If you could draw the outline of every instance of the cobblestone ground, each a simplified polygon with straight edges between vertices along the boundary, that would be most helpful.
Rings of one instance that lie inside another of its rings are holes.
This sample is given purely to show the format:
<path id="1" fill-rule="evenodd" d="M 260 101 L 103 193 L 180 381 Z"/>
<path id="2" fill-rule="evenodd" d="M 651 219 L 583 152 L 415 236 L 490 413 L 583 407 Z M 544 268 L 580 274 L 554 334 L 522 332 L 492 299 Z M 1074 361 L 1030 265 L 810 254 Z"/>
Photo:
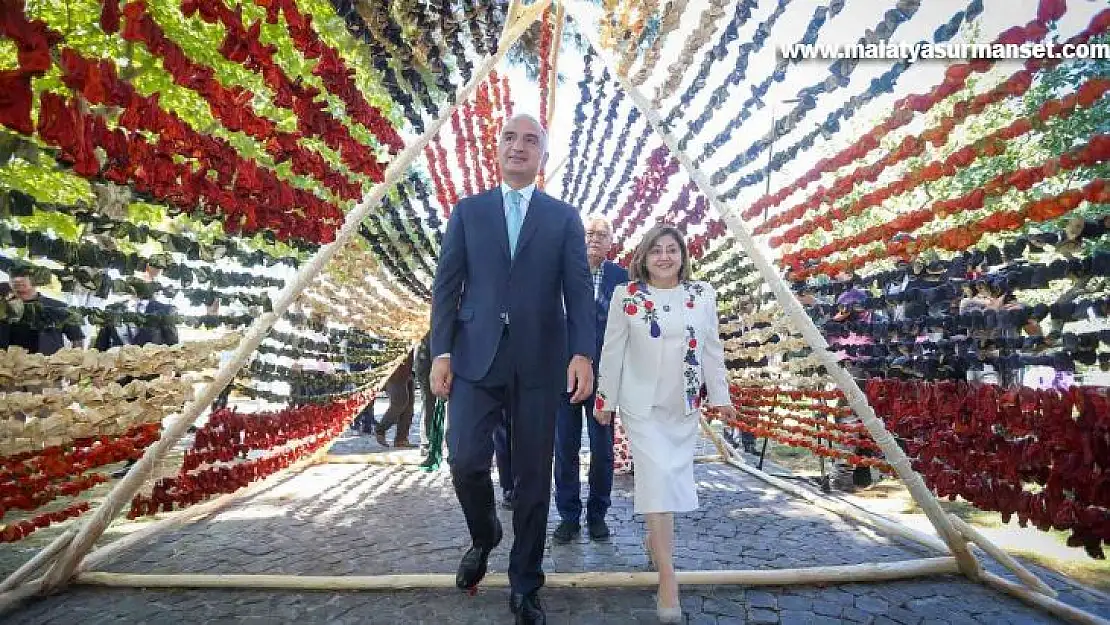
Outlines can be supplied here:
<path id="1" fill-rule="evenodd" d="M 101 570 L 143 573 L 257 573 L 327 575 L 406 573 L 453 573 L 467 543 L 463 518 L 457 507 L 446 470 L 428 474 L 409 466 L 320 465 L 240 502 L 212 518 L 159 536 L 156 541 L 121 554 Z M 8 623 L 412 623 L 442 624 L 511 623 L 505 589 L 485 589 L 473 598 L 451 591 L 310 593 L 219 590 L 143 590 L 72 587 L 58 595 L 31 603 L 9 617 Z M 935 555 L 882 536 L 788 496 L 728 466 L 709 464 L 696 466 L 701 504 L 699 512 L 680 516 L 677 524 L 676 565 L 681 569 L 777 568 L 892 561 Z M 954 575 L 882 584 L 846 584 L 821 587 L 684 587 L 682 603 L 690 623 L 1047 623 L 1057 621 L 1010 598 Z M 547 547 L 547 572 L 644 570 L 647 562 L 640 543 L 643 522 L 632 514 L 631 477 L 617 477 L 609 519 L 614 538 L 605 545 L 582 539 L 568 545 Z M 543 598 L 551 623 L 655 623 L 652 592 L 648 589 L 618 590 L 546 589 Z M 1067 585 L 1059 585 L 1061 599 L 1109 617 L 1110 606 Z M 380 451 L 372 437 L 351 435 L 333 449 L 344 454 Z M 511 535 L 491 556 L 491 571 L 504 572 Z M 511 512 L 499 511 L 509 533 Z"/>

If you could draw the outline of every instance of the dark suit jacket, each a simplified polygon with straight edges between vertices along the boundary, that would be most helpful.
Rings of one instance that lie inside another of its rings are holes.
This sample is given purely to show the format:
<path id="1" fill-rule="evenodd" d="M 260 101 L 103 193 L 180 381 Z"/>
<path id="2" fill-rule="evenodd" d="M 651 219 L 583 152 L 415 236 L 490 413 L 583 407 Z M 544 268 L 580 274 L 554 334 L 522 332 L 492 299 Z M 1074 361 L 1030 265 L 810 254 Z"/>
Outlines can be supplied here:
<path id="1" fill-rule="evenodd" d="M 500 187 L 461 200 L 448 221 L 433 287 L 431 349 L 433 357 L 450 352 L 453 373 L 472 382 L 482 380 L 489 371 L 501 339 L 506 314 L 510 324 L 508 347 L 521 383 L 531 387 L 553 384 L 563 387 L 569 352 L 595 359 L 596 317 L 593 311 L 593 291 L 586 258 L 583 225 L 576 209 L 537 190 L 533 193 L 519 237 L 516 258 L 510 262 L 507 229 Z"/>
<path id="2" fill-rule="evenodd" d="M 602 265 L 602 277 L 596 307 L 597 320 L 596 325 L 596 351 L 593 356 L 595 373 L 596 374 L 606 329 L 610 302 L 614 295 L 615 288 L 622 283 L 628 282 L 629 278 L 627 270 L 615 263 L 605 260 Z"/>
<path id="3" fill-rule="evenodd" d="M 132 344 L 140 346 L 149 344 L 162 345 L 177 345 L 179 340 L 176 324 L 176 312 L 173 306 L 154 301 L 149 301 L 145 313 L 147 315 L 146 322 L 136 330 L 136 335 Z M 105 351 L 113 347 L 126 344 L 120 335 L 122 329 L 110 324 L 102 327 L 95 341 L 95 349 Z"/>
<path id="4" fill-rule="evenodd" d="M 84 336 L 80 326 L 74 323 L 70 316 L 69 308 L 65 303 L 39 294 L 36 304 L 41 308 L 33 314 L 28 312 L 24 312 L 25 318 L 35 316 L 34 326 L 40 328 L 37 333 L 38 337 L 37 349 L 32 349 L 32 353 L 47 355 L 52 355 L 64 347 L 63 335 L 76 347 L 80 347 Z M 10 346 L 12 326 L 5 322 L 0 322 L 0 349 L 5 349 Z M 0 297 L 7 294 L 0 292 Z"/>

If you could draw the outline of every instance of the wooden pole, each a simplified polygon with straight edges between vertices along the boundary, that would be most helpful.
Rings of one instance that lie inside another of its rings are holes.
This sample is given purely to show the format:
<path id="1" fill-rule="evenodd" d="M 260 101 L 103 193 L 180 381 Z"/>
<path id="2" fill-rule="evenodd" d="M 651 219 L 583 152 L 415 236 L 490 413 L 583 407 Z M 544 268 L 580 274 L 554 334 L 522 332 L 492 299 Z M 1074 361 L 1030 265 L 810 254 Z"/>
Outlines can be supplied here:
<path id="1" fill-rule="evenodd" d="M 20 585 L 46 564 L 62 550 L 77 533 L 77 528 L 74 526 L 66 530 L 60 539 L 53 542 L 45 548 L 37 552 L 34 556 L 6 578 L 0 585 L 0 593 L 5 593 Z"/>
<path id="2" fill-rule="evenodd" d="M 714 431 L 704 415 L 703 412 L 699 417 L 699 421 L 701 428 L 708 438 L 712 441 L 721 457 L 725 459 L 733 458 L 730 453 L 728 447 L 721 438 L 718 432 Z"/>
<path id="3" fill-rule="evenodd" d="M 556 8 L 555 19 L 550 56 L 550 83 L 548 87 L 548 98 L 546 104 L 547 115 L 546 128 L 551 130 L 555 113 L 556 92 L 558 81 L 558 62 L 560 54 L 562 35 L 565 22 L 565 8 L 561 2 Z"/>
<path id="4" fill-rule="evenodd" d="M 37 594 L 41 591 L 43 584 L 43 578 L 39 577 L 16 588 L 6 592 L 0 593 L 0 615 L 12 610 L 24 601 Z"/>
<path id="5" fill-rule="evenodd" d="M 989 572 L 983 571 L 980 580 L 987 585 L 1010 595 L 1036 607 L 1040 608 L 1060 618 L 1070 622 L 1085 625 L 1110 625 L 1110 621 L 1067 604 L 1048 596 L 1031 590 L 1024 585 L 1012 582 Z"/>
<path id="6" fill-rule="evenodd" d="M 434 588 L 455 588 L 455 574 L 405 574 L 370 576 L 224 575 L 185 574 L 179 575 L 88 572 L 77 575 L 75 583 L 102 586 L 152 588 L 229 588 L 312 591 L 427 589 Z M 686 585 L 726 585 L 765 586 L 886 581 L 932 575 L 954 574 L 959 571 L 953 557 L 934 558 L 882 563 L 803 568 L 762 570 L 682 571 L 676 573 L 678 583 Z M 614 588 L 653 587 L 658 584 L 658 572 L 586 572 L 582 573 L 552 573 L 545 577 L 545 587 L 578 588 Z M 483 587 L 506 587 L 510 584 L 505 574 L 492 574 L 482 579 Z"/>
<path id="7" fill-rule="evenodd" d="M 566 164 L 569 159 L 569 153 L 560 160 L 560 161 L 551 171 L 546 174 L 547 177 L 554 177 Z"/>
<path id="8" fill-rule="evenodd" d="M 865 395 L 852 377 L 839 363 L 828 349 L 828 344 L 780 275 L 757 244 L 738 215 L 720 199 L 715 188 L 666 130 L 659 115 L 653 108 L 649 99 L 624 76 L 617 73 L 615 60 L 597 43 L 588 21 L 578 20 L 575 11 L 581 8 L 581 0 L 566 0 L 568 16 L 579 21 L 581 31 L 628 95 L 665 143 L 673 157 L 679 161 L 699 190 L 726 222 L 776 297 L 793 326 L 798 329 L 822 364 L 847 398 L 851 406 L 860 417 L 892 467 L 905 484 L 916 503 L 925 513 L 960 564 L 960 571 L 971 579 L 977 579 L 981 566 L 921 478 L 913 469 L 909 460 L 871 408 Z"/>
<path id="9" fill-rule="evenodd" d="M 272 325 L 283 315 L 300 292 L 321 272 L 332 257 L 358 230 L 359 224 L 380 205 L 381 200 L 392 187 L 407 174 L 408 167 L 421 154 L 424 147 L 449 119 L 459 103 L 466 102 L 473 93 L 535 19 L 547 8 L 552 0 L 539 0 L 521 10 L 517 21 L 506 28 L 497 51 L 479 67 L 469 83 L 461 88 L 451 104 L 445 108 L 440 117 L 431 123 L 424 135 L 408 145 L 388 166 L 383 183 L 373 187 L 347 216 L 333 243 L 323 246 L 317 253 L 282 290 L 274 301 L 272 312 L 261 314 L 247 331 L 229 361 L 222 366 L 212 382 L 204 386 L 195 400 L 187 404 L 179 417 L 169 423 L 161 438 L 149 448 L 82 526 L 78 534 L 58 557 L 44 580 L 43 591 L 50 592 L 62 585 L 71 577 L 80 562 L 113 519 L 141 487 L 156 465 L 182 436 L 185 431 L 229 383 L 263 339 Z"/>
<path id="10" fill-rule="evenodd" d="M 1058 596 L 1057 592 L 1007 553 L 992 543 L 975 528 L 957 516 L 949 514 L 950 519 L 954 525 L 969 541 L 973 542 L 1000 563 L 1012 571 L 1020 581 L 1031 589 L 1044 595 L 1054 598 Z"/>
<path id="11" fill-rule="evenodd" d="M 421 464 L 422 460 L 418 452 L 387 452 L 364 454 L 328 454 L 318 459 L 317 464 L 363 464 L 386 465 L 411 465 L 415 466 Z"/>

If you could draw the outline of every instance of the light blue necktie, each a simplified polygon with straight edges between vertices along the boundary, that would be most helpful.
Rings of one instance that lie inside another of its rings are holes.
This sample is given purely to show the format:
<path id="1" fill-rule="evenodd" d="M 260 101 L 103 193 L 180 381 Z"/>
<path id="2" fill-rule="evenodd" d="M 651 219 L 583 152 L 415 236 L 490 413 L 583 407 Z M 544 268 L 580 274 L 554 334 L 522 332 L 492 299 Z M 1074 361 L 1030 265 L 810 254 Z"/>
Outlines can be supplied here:
<path id="1" fill-rule="evenodd" d="M 508 203 L 507 222 L 508 240 L 511 259 L 515 257 L 516 247 L 523 221 L 523 213 L 522 206 L 523 196 L 518 190 L 510 190 L 506 195 L 506 199 Z"/>

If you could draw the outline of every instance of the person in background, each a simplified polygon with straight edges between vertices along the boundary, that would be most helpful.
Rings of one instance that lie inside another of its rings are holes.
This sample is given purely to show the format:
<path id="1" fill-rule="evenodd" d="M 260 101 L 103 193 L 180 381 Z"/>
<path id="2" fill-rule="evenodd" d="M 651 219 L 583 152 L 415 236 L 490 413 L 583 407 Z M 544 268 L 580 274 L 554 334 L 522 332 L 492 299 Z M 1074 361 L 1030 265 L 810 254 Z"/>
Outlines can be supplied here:
<path id="1" fill-rule="evenodd" d="M 556 421 L 554 473 L 556 506 L 561 520 L 553 534 L 554 543 L 568 543 L 579 534 L 582 509 L 580 475 L 580 454 L 583 417 L 586 421 L 589 437 L 590 463 L 588 478 L 589 490 L 586 508 L 586 523 L 590 540 L 607 541 L 611 534 L 604 518 L 610 506 L 614 467 L 614 427 L 612 423 L 604 425 L 593 418 L 595 396 L 591 395 L 585 402 L 571 403 L 566 396 L 560 406 Z M 610 303 L 617 285 L 628 281 L 628 271 L 607 259 L 613 244 L 612 225 L 604 218 L 587 219 L 585 226 L 587 258 L 592 277 L 596 322 L 596 350 L 593 355 L 595 376 L 604 338 Z"/>
<path id="2" fill-rule="evenodd" d="M 175 345 L 180 342 L 176 325 L 176 311 L 173 306 L 156 301 L 154 297 L 155 283 L 137 279 L 129 279 L 128 284 L 134 293 L 130 302 L 110 305 L 106 310 L 141 315 L 141 321 L 135 322 L 125 320 L 120 323 L 110 321 L 103 326 L 94 341 L 96 350 L 105 351 L 117 346 L 128 345 L 144 346 L 149 344 L 158 345 Z"/>
<path id="3" fill-rule="evenodd" d="M 0 350 L 12 346 L 19 346 L 34 354 L 52 355 L 63 348 L 67 339 L 73 347 L 84 347 L 84 335 L 79 322 L 64 303 L 40 294 L 34 281 L 32 267 L 25 265 L 16 265 L 9 274 L 9 292 L 3 294 L 5 315 L 0 315 Z"/>
<path id="4" fill-rule="evenodd" d="M 421 454 L 426 455 L 429 451 L 428 446 L 431 436 L 431 429 L 436 402 L 436 398 L 432 390 L 430 382 L 431 363 L 430 348 L 430 335 L 426 334 L 415 350 L 413 367 L 416 386 L 420 389 L 422 399 L 421 422 Z"/>
<path id="5" fill-rule="evenodd" d="M 634 513 L 646 515 L 645 549 L 659 572 L 657 615 L 662 622 L 679 623 L 683 620 L 673 559 L 674 541 L 674 514 L 699 508 L 693 465 L 702 404 L 702 385 L 706 387 L 707 404 L 718 409 L 726 423 L 738 416 L 731 402 L 724 359 L 724 345 L 719 333 L 716 293 L 708 283 L 692 281 L 688 248 L 680 231 L 673 226 L 661 225 L 650 229 L 633 253 L 629 271 L 632 282 L 619 286 L 611 302 L 599 369 L 595 417 L 602 425 L 610 424 L 615 411 L 619 410 L 631 444 L 634 467 Z"/>
<path id="6" fill-rule="evenodd" d="M 408 439 L 414 414 L 414 395 L 413 356 L 411 352 L 392 374 L 385 384 L 385 389 L 389 397 L 389 407 L 375 429 L 375 434 L 378 444 L 384 447 L 390 446 L 386 439 L 386 433 L 391 427 L 396 426 L 393 447 L 401 449 L 409 449 L 414 447 Z"/>

